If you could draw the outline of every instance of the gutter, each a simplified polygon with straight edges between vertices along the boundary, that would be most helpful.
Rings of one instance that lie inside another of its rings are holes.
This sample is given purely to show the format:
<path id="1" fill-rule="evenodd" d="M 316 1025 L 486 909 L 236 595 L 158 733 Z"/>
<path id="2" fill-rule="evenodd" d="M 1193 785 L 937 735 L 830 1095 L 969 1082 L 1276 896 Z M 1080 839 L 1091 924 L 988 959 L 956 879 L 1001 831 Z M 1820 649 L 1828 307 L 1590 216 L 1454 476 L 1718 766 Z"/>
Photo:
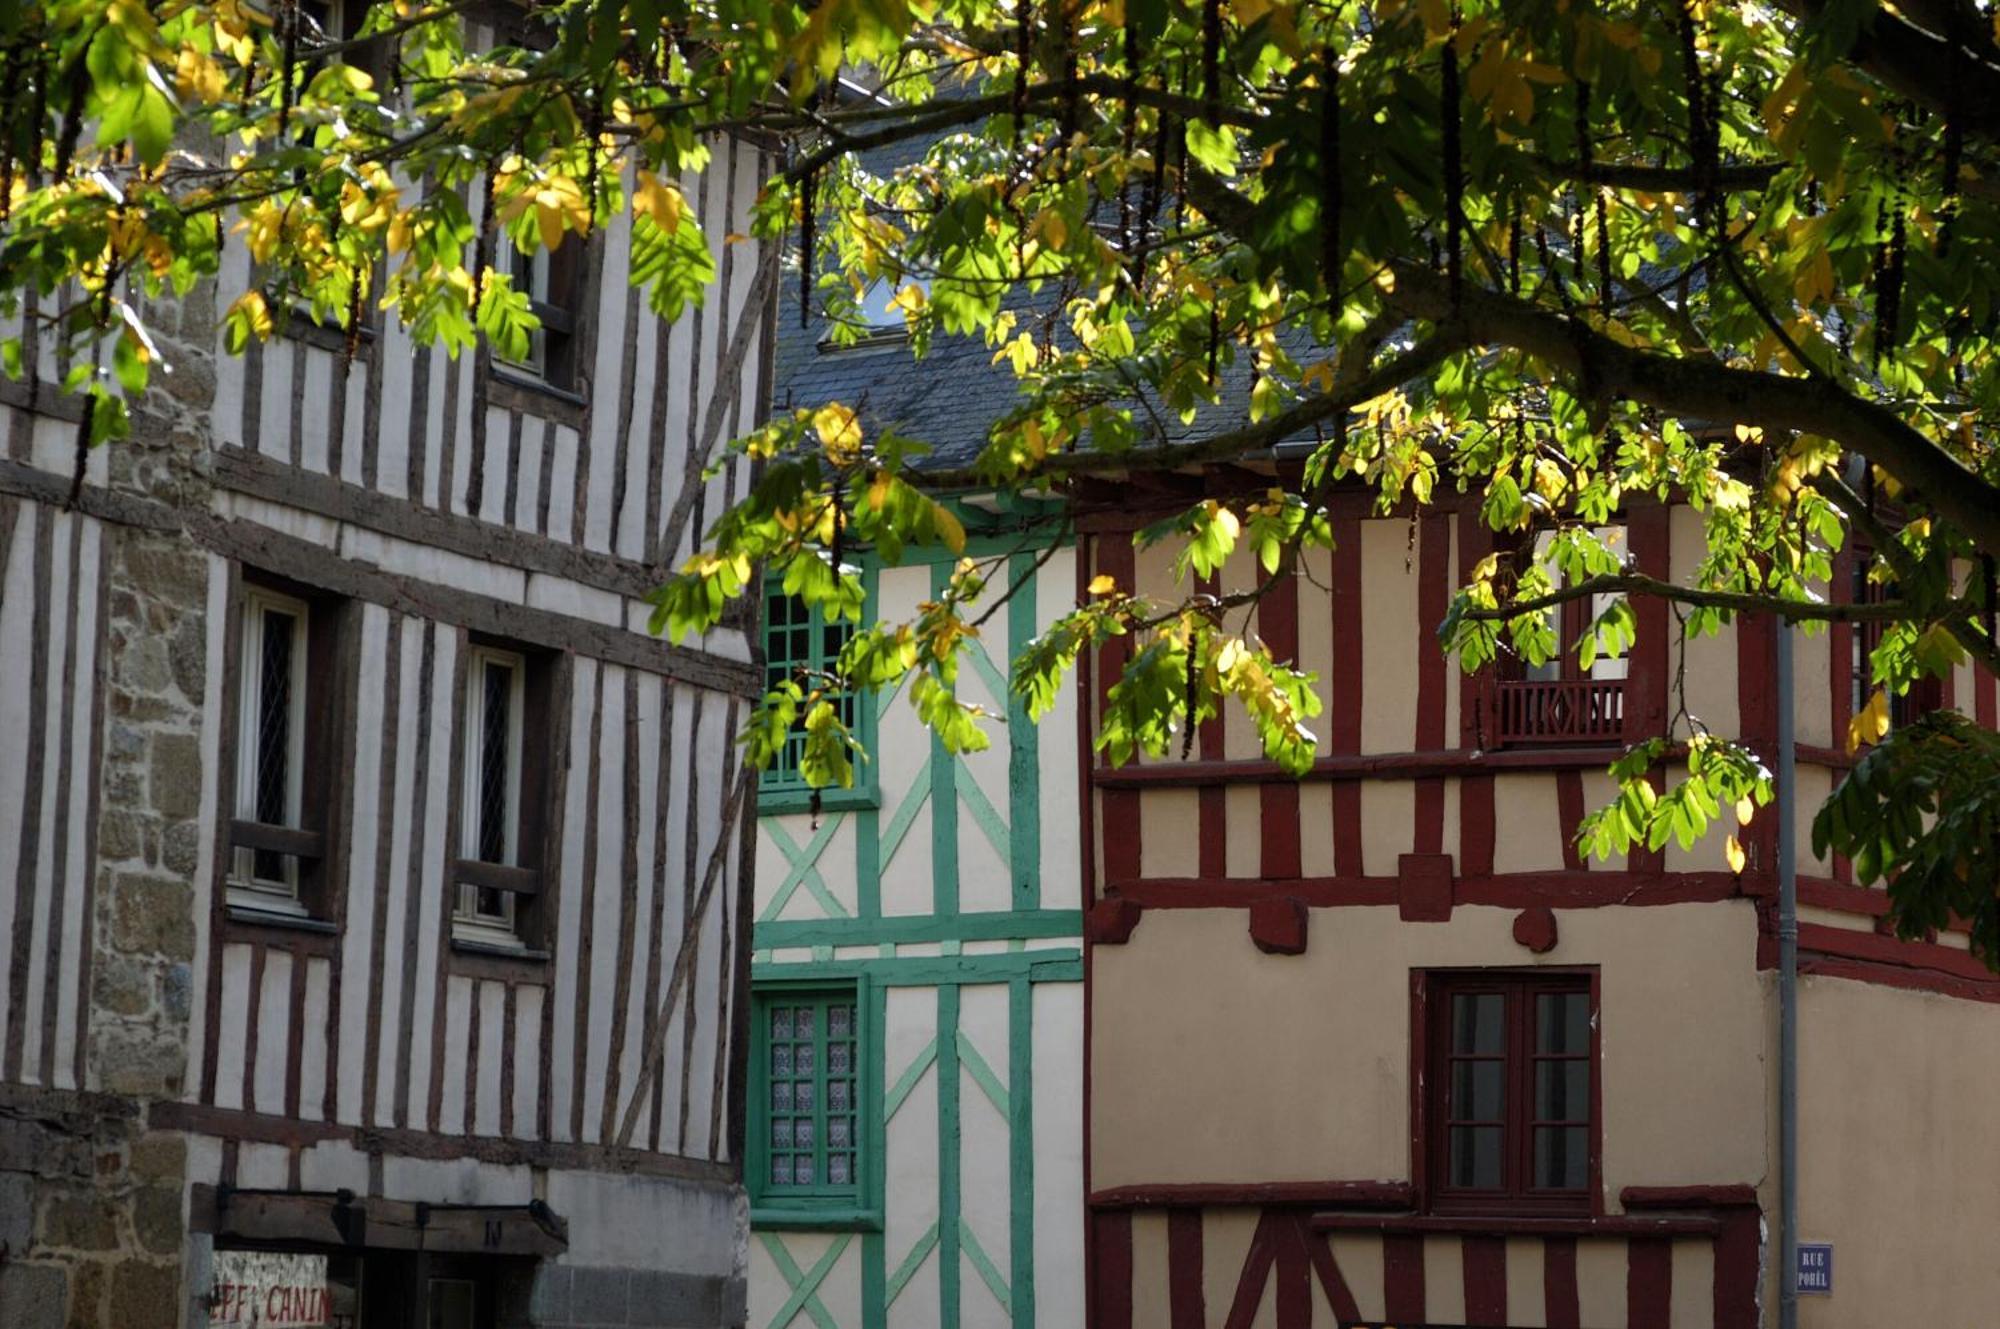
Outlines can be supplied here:
<path id="1" fill-rule="evenodd" d="M 1778 947 L 1779 1062 L 1778 1111 L 1779 1163 L 1779 1329 L 1796 1329 L 1798 1313 L 1797 1261 L 1798 1243 L 1798 1152 L 1797 865 L 1793 629 L 1789 621 L 1779 620 L 1776 637 L 1776 674 L 1778 717 L 1778 757 L 1776 810 L 1778 817 Z"/>

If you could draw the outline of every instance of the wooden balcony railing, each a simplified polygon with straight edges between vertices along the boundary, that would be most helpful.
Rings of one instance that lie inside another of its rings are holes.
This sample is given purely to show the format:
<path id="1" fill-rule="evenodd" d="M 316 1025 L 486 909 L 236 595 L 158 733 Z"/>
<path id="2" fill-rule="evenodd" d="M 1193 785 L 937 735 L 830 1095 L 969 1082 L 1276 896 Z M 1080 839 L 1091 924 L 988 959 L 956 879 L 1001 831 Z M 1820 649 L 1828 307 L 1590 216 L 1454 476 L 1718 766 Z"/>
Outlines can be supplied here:
<path id="1" fill-rule="evenodd" d="M 1500 745 L 1608 743 L 1624 739 L 1624 680 L 1577 679 L 1548 681 L 1503 680 L 1496 685 L 1497 738 Z"/>

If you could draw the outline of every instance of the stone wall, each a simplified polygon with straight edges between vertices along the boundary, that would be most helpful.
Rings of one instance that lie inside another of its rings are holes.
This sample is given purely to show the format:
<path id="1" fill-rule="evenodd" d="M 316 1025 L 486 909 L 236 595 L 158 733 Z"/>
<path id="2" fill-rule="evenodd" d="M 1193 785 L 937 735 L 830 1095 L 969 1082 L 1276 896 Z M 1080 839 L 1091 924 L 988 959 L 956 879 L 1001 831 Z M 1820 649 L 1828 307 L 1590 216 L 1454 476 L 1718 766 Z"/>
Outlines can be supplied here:
<path id="1" fill-rule="evenodd" d="M 183 1136 L 143 1128 L 147 1101 L 181 1097 L 187 1072 L 195 939 L 194 885 L 203 854 L 201 802 L 209 556 L 183 532 L 113 522 L 105 522 L 105 633 L 98 677 L 104 719 L 97 780 L 95 915 L 88 924 L 90 1003 L 82 1094 L 0 1086 L 0 1325 L 8 1329 L 144 1329 L 177 1325 L 187 1149 Z M 153 313 L 173 372 L 161 375 L 134 414 L 134 431 L 107 457 L 111 491 L 149 498 L 190 514 L 207 508 L 206 455 L 213 390 L 213 301 L 202 287 L 180 305 Z M 77 680 L 79 705 L 92 694 Z"/>
<path id="2" fill-rule="evenodd" d="M 0 1324 L 9 1329 L 144 1329 L 176 1323 L 186 1145 L 179 1134 L 145 1132 L 132 1101 L 106 1095 L 0 1090 Z"/>

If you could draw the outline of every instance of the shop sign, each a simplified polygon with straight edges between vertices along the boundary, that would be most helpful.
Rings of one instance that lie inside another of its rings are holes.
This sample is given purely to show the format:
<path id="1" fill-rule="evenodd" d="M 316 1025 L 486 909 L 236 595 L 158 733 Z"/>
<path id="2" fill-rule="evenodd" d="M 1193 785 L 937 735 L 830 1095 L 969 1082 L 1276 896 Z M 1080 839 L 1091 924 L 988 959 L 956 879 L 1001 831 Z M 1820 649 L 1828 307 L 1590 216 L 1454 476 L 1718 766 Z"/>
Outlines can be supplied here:
<path id="1" fill-rule="evenodd" d="M 329 1282 L 326 1255 L 256 1251 L 217 1251 L 213 1257 L 213 1277 L 209 1299 L 209 1325 L 241 1329 L 334 1329 L 349 1322 L 349 1316 L 336 1314 Z"/>

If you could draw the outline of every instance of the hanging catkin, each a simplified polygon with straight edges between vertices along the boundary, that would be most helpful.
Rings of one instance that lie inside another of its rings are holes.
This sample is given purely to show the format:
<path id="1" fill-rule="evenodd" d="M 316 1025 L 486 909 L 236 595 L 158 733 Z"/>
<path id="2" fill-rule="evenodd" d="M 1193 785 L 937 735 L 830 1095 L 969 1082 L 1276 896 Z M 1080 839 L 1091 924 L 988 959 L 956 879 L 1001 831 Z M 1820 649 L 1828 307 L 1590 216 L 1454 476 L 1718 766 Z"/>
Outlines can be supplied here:
<path id="1" fill-rule="evenodd" d="M 1027 90 L 1032 63 L 1034 16 L 1032 0 L 1018 0 L 1017 7 L 1016 42 L 1017 68 L 1013 102 L 1012 148 L 1018 156 L 1022 145 L 1023 127 L 1027 112 Z"/>
<path id="2" fill-rule="evenodd" d="M 1126 174 L 1121 174 L 1119 192 L 1119 218 L 1120 252 L 1128 261 L 1133 251 L 1132 206 L 1129 174 L 1136 144 L 1137 126 L 1136 101 L 1129 94 L 1122 103 L 1121 136 L 1121 153 Z M 1123 27 L 1122 38 L 1123 70 L 1127 80 L 1136 83 L 1138 77 L 1139 49 L 1136 25 L 1128 20 Z"/>
<path id="3" fill-rule="evenodd" d="M 54 171 L 54 179 L 59 182 L 66 179 L 82 127 L 83 115 L 90 77 L 79 59 L 71 69 L 61 129 L 56 148 Z"/>
<path id="4" fill-rule="evenodd" d="M 1508 238 L 1508 287 L 1510 295 L 1518 297 L 1521 289 L 1521 244 L 1522 236 L 1520 203 L 1516 197 L 1511 208 Z"/>
<path id="5" fill-rule="evenodd" d="M 1203 93 L 1209 112 L 1211 124 L 1216 120 L 1220 102 L 1220 70 L 1223 27 L 1221 0 L 1204 0 L 1202 30 L 1203 41 L 1202 60 Z"/>
<path id="6" fill-rule="evenodd" d="M 1199 629 L 1191 629 L 1187 648 L 1183 692 L 1184 724 L 1180 754 L 1180 759 L 1186 762 L 1192 753 L 1196 734 L 1199 661 L 1204 635 Z"/>
<path id="7" fill-rule="evenodd" d="M 1449 294 L 1454 310 L 1458 306 L 1462 292 L 1462 232 L 1463 171 L 1460 118 L 1461 111 L 1457 44 L 1460 27 L 1460 11 L 1454 2 L 1451 11 L 1450 30 L 1443 50 L 1441 71 L 1443 152 L 1447 242 L 1446 255 Z"/>
<path id="8" fill-rule="evenodd" d="M 1700 67 L 1693 0 L 1683 0 L 1678 29 L 1688 110 L 1688 136 L 1695 180 L 1698 215 L 1709 222 L 1716 207 L 1715 186 L 1718 144 L 1707 103 L 1707 90 Z M 1719 231 L 1714 240 L 1721 242 Z"/>
<path id="9" fill-rule="evenodd" d="M 1321 88 L 1320 160 L 1321 188 L 1320 192 L 1321 268 L 1324 287 L 1338 315 L 1342 289 L 1341 272 L 1345 256 L 1341 229 L 1341 213 L 1344 206 L 1339 91 L 1339 62 L 1329 35 L 1328 42 L 1322 53 Z"/>
<path id="10" fill-rule="evenodd" d="M 799 322 L 801 328 L 808 328 L 810 320 L 810 294 L 813 282 L 816 236 L 816 222 L 818 170 L 806 172 L 800 183 L 801 211 L 800 233 Z"/>
<path id="11" fill-rule="evenodd" d="M 1878 364 L 1885 351 L 1899 344 L 1901 337 L 1901 314 L 1907 246 L 1907 202 L 1899 182 L 1889 203 L 1889 231 L 1879 256 L 1876 301 L 1875 358 Z"/>
<path id="12" fill-rule="evenodd" d="M 283 11 L 283 50 L 282 81 L 276 135 L 281 141 L 285 138 L 295 93 L 299 15 L 299 0 L 286 0 Z"/>

